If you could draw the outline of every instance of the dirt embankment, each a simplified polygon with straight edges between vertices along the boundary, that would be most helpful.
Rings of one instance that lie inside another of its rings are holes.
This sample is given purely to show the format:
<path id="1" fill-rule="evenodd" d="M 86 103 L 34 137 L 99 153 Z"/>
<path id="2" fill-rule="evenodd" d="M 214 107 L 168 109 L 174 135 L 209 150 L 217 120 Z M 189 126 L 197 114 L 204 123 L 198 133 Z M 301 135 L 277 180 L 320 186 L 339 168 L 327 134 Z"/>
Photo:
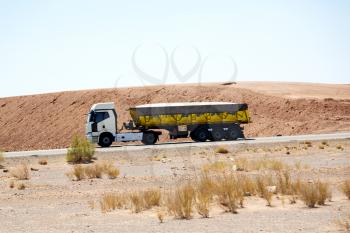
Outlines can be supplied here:
<path id="1" fill-rule="evenodd" d="M 248 103 L 253 123 L 245 125 L 245 133 L 247 137 L 259 136 L 286 135 L 343 131 L 350 131 L 350 98 L 345 94 L 350 92 L 350 85 L 341 85 L 343 92 L 340 99 L 330 90 L 338 87 L 330 84 L 327 94 L 322 95 L 325 85 L 318 93 L 313 84 L 312 89 L 316 98 L 301 98 L 291 97 L 281 94 L 286 88 L 282 84 L 279 93 L 275 82 L 273 91 L 269 91 L 265 86 L 263 91 L 254 90 L 255 83 L 246 83 L 242 85 L 222 85 L 218 84 L 202 85 L 178 85 L 135 88 L 89 90 L 5 98 L 0 98 L 0 148 L 7 151 L 43 149 L 68 147 L 73 134 L 84 134 L 85 128 L 86 114 L 93 103 L 112 101 L 116 103 L 118 115 L 118 123 L 120 128 L 124 121 L 129 120 L 128 107 L 140 104 L 164 102 L 213 101 L 243 102 Z M 304 93 L 308 92 L 308 84 L 304 84 Z M 293 89 L 289 86 L 288 92 L 293 94 Z M 302 87 L 297 85 L 298 93 Z"/>

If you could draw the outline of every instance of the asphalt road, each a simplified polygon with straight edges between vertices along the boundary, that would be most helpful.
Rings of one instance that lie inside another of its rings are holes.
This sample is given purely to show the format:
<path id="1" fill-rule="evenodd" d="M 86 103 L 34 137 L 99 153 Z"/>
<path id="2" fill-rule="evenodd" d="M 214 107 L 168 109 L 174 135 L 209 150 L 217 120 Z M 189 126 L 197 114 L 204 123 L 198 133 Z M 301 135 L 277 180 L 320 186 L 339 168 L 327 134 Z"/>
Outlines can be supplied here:
<path id="1" fill-rule="evenodd" d="M 206 142 L 195 142 L 191 141 L 187 142 L 170 142 L 152 145 L 122 145 L 114 146 L 107 148 L 96 148 L 96 152 L 104 153 L 122 151 L 126 151 L 130 152 L 135 151 L 149 149 L 164 149 L 173 148 L 196 147 L 208 147 L 222 145 L 249 144 L 257 144 L 285 142 L 302 141 L 318 141 L 323 140 L 350 139 L 350 132 L 338 132 L 340 133 L 318 134 L 304 135 L 286 136 L 264 137 L 249 138 L 244 140 L 230 141 Z M 53 149 L 51 150 L 22 151 L 11 152 L 7 152 L 3 155 L 8 158 L 13 157 L 45 156 L 63 155 L 67 153 L 67 149 Z"/>

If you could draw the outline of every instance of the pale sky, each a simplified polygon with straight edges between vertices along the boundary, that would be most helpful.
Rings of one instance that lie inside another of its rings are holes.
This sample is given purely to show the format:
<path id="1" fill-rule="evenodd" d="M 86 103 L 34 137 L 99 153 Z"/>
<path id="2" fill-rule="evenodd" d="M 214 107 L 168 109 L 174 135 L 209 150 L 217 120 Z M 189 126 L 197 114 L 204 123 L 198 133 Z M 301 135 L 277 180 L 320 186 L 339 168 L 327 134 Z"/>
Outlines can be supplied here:
<path id="1" fill-rule="evenodd" d="M 283 81 L 337 83 L 350 83 L 350 1 L 331 0 L 247 1 L 220 0 L 212 1 L 167 1 L 163 0 L 131 1 L 112 1 L 64 0 L 50 1 L 0 0 L 0 97 L 52 92 L 57 91 L 149 85 L 165 83 L 202 82 L 215 82 L 231 80 L 234 73 L 236 81 Z M 183 75 L 177 75 L 176 69 Z"/>

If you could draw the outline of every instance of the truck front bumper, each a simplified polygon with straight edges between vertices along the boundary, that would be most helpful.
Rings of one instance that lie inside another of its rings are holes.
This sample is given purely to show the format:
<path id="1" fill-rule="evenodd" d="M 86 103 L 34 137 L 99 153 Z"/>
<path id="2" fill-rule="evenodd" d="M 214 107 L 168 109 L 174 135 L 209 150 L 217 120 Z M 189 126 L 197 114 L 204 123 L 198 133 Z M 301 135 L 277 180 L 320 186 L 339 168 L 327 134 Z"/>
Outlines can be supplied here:
<path id="1" fill-rule="evenodd" d="M 91 135 L 93 134 L 90 133 L 86 134 L 87 141 L 88 140 L 92 143 L 98 143 L 98 136 L 93 136 Z"/>

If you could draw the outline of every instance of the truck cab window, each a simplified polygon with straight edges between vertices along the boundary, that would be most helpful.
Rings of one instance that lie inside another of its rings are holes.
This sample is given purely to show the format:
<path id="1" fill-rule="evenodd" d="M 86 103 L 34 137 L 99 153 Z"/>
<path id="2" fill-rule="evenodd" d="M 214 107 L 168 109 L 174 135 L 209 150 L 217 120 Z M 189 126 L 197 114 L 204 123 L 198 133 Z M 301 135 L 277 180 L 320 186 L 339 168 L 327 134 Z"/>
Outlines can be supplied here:
<path id="1" fill-rule="evenodd" d="M 109 113 L 107 112 L 96 112 L 95 115 L 95 122 L 98 123 L 104 120 L 109 118 Z"/>

